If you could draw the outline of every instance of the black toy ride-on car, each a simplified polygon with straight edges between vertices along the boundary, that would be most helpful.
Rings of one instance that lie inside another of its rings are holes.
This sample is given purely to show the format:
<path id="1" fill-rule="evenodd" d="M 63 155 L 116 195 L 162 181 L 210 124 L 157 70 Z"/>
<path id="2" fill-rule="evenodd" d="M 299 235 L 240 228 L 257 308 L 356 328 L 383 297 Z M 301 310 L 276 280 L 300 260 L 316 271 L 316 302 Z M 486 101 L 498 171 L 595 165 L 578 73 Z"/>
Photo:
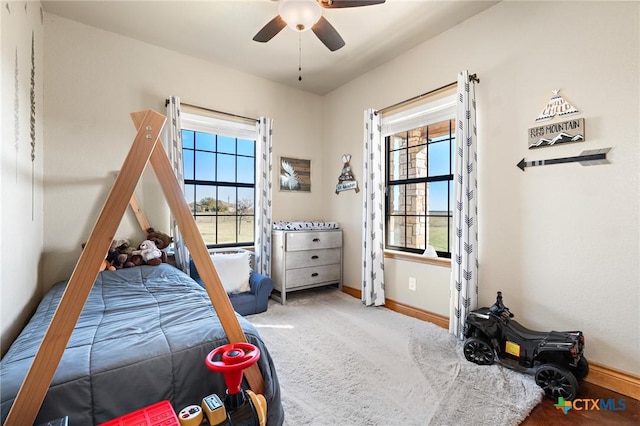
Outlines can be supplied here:
<path id="1" fill-rule="evenodd" d="M 583 355 L 585 340 L 582 331 L 543 332 L 529 330 L 513 319 L 513 314 L 503 305 L 501 292 L 497 292 L 496 303 L 489 308 L 480 308 L 467 314 L 464 334 L 466 339 L 463 348 L 466 359 L 480 365 L 489 365 L 495 362 L 520 372 L 535 375 L 535 381 L 544 391 L 547 397 L 554 399 L 562 397 L 566 400 L 573 400 L 578 395 L 578 382 L 586 377 L 589 371 L 588 361 Z"/>

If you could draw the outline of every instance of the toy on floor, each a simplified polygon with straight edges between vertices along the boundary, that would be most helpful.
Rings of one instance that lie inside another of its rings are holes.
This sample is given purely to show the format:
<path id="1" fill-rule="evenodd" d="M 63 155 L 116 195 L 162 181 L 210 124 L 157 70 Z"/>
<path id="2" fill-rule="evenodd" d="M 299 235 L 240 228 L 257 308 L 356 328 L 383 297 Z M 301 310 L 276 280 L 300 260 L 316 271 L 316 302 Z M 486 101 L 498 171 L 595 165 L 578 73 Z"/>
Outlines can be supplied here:
<path id="1" fill-rule="evenodd" d="M 503 303 L 500 290 L 495 303 L 489 308 L 480 308 L 467 314 L 464 334 L 466 339 L 463 348 L 466 359 L 480 365 L 489 365 L 495 362 L 518 371 L 534 375 L 536 382 L 545 392 L 546 396 L 554 400 L 560 397 L 571 401 L 578 395 L 578 382 L 586 377 L 589 371 L 588 361 L 583 355 L 585 340 L 582 331 L 556 331 L 544 332 L 529 330 L 513 319 L 513 315 Z"/>
<path id="2" fill-rule="evenodd" d="M 257 362 L 260 356 L 260 350 L 254 345 L 247 343 L 233 343 L 216 348 L 206 356 L 205 364 L 211 371 L 223 373 L 227 389 L 223 404 L 216 394 L 203 398 L 202 407 L 211 426 L 221 425 L 244 426 L 265 426 L 267 405 L 264 396 L 248 390 L 242 390 L 241 385 L 243 374 L 243 370 Z M 214 360 L 220 356 L 220 361 Z"/>

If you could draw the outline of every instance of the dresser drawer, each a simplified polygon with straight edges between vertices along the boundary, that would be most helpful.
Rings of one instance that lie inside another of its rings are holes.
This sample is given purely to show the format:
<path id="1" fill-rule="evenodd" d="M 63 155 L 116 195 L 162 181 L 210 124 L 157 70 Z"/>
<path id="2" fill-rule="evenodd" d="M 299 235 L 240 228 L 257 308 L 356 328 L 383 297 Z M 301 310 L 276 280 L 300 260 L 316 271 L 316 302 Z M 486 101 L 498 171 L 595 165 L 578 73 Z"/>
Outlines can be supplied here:
<path id="1" fill-rule="evenodd" d="M 287 289 L 292 289 L 298 287 L 310 285 L 318 283 L 329 282 L 339 282 L 341 278 L 341 271 L 340 264 L 333 265 L 328 265 L 287 270 L 286 275 Z"/>
<path id="2" fill-rule="evenodd" d="M 318 232 L 286 232 L 285 251 L 294 251 L 318 249 L 333 248 L 342 246 L 342 233 L 339 231 L 323 231 Z"/>
<path id="3" fill-rule="evenodd" d="M 295 251 L 288 254 L 286 258 L 285 267 L 287 269 L 292 269 L 313 266 L 319 266 L 333 264 L 339 264 L 341 261 L 341 248 L 333 248 L 331 249 L 325 249 L 301 251 Z"/>

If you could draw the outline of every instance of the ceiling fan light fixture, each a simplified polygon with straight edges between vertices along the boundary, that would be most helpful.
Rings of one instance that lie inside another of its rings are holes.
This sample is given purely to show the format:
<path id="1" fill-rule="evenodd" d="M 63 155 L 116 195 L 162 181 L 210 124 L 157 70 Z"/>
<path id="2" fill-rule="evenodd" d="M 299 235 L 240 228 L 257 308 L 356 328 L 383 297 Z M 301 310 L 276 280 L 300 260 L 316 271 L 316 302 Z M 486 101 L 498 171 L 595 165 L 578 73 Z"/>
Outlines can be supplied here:
<path id="1" fill-rule="evenodd" d="M 320 18 L 322 14 L 322 9 L 316 0 L 281 0 L 279 6 L 279 14 L 291 29 L 302 32 L 310 29 Z"/>

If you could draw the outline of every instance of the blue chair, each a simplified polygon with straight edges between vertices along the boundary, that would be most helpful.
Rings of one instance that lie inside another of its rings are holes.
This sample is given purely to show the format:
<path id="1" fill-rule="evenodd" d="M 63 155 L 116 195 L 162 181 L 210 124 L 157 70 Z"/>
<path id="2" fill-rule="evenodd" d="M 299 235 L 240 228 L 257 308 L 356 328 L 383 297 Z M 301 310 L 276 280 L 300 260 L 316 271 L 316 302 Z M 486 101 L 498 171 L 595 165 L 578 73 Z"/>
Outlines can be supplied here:
<path id="1" fill-rule="evenodd" d="M 273 281 L 267 276 L 251 271 L 249 278 L 250 291 L 236 294 L 228 294 L 231 304 L 236 312 L 243 316 L 261 313 L 266 311 L 268 307 L 268 300 L 273 288 Z M 203 282 L 194 264 L 192 259 L 190 259 L 190 276 L 200 285 L 204 288 Z"/>

